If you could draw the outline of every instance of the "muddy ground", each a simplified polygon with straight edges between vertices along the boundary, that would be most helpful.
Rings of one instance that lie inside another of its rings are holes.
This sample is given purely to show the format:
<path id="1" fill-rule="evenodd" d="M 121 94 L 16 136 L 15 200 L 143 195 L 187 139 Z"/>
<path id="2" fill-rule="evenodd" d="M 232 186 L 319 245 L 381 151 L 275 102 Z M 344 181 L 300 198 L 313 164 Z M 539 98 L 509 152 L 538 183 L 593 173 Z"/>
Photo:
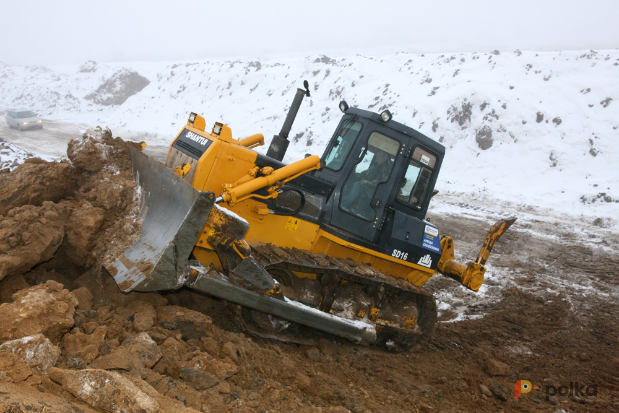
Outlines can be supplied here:
<path id="1" fill-rule="evenodd" d="M 20 204 L 3 210 L 0 225 L 4 237 L 1 247 L 0 316 L 4 321 L 0 333 L 0 411 L 113 412 L 199 411 L 214 412 L 509 412 L 600 412 L 619 411 L 619 315 L 618 232 L 592 225 L 593 219 L 560 217 L 529 207 L 500 207 L 451 195 L 437 195 L 429 218 L 441 231 L 454 237 L 459 261 L 474 257 L 493 220 L 515 214 L 519 219 L 498 243 L 489 261 L 486 285 L 476 294 L 465 290 L 450 279 L 436 275 L 426 286 L 436 294 L 441 319 L 432 338 L 424 346 L 401 354 L 374 347 L 366 347 L 317 332 L 313 346 L 266 340 L 240 331 L 233 321 L 229 304 L 188 290 L 158 294 L 122 294 L 101 266 L 113 244 L 115 231 L 125 230 L 123 238 L 131 240 L 135 195 L 129 182 L 117 181 L 118 187 L 110 186 L 107 180 L 125 176 L 127 163 L 115 167 L 97 154 L 98 144 L 111 146 L 120 159 L 126 156 L 119 142 L 99 137 L 80 164 L 78 139 L 69 164 L 33 164 L 3 175 L 4 190 L 17 174 L 25 173 L 7 199 L 19 192 Z M 34 174 L 65 176 L 69 186 L 42 191 L 53 183 L 27 180 Z M 515 399 L 514 387 L 517 380 L 527 380 L 537 387 Z M 99 170 L 86 170 L 98 160 L 102 161 Z M 38 233 L 46 242 L 32 245 Z M 28 254 L 28 248 L 36 248 L 36 258 Z M 22 188 L 36 186 L 36 194 Z"/>

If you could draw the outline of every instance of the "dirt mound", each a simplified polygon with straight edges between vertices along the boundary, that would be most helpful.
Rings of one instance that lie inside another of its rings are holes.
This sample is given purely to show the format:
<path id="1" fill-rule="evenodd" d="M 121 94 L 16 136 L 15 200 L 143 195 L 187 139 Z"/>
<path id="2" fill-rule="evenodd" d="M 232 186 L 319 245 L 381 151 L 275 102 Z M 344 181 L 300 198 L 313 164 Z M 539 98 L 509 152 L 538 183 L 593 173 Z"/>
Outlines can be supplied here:
<path id="1" fill-rule="evenodd" d="M 132 175 L 130 155 L 127 144 L 119 138 L 113 138 L 110 130 L 88 130 L 82 137 L 70 141 L 67 153 L 71 162 L 48 162 L 34 158 L 28 160 L 13 172 L 3 171 L 0 176 L 0 279 L 12 274 L 21 274 L 42 262 L 50 260 L 58 250 L 61 256 L 75 265 L 87 268 L 115 258 L 125 247 L 132 244 L 139 235 L 139 224 L 137 220 L 138 196 Z"/>

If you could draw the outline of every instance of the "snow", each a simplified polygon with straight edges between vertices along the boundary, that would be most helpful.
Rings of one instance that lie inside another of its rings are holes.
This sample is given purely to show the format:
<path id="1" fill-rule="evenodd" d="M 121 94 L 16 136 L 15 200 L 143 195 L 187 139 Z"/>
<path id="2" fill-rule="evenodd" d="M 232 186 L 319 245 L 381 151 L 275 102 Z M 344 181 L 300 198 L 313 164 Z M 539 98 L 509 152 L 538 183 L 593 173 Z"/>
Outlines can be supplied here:
<path id="1" fill-rule="evenodd" d="M 290 162 L 303 158 L 306 153 L 321 154 L 341 118 L 337 103 L 343 98 L 352 106 L 379 112 L 388 108 L 396 120 L 414 128 L 445 145 L 447 151 L 437 186 L 442 194 L 495 204 L 498 208 L 511 205 L 527 206 L 556 215 L 586 216 L 606 227 L 616 227 L 619 214 L 619 165 L 616 160 L 619 150 L 619 85 L 616 80 L 619 69 L 619 50 L 535 52 L 510 52 L 427 54 L 396 53 L 380 55 L 281 57 L 269 59 L 203 60 L 168 63 L 155 62 L 70 65 L 47 67 L 0 65 L 0 107 L 26 106 L 50 119 L 110 128 L 119 136 L 123 130 L 138 136 L 150 145 L 166 146 L 185 123 L 189 113 L 194 111 L 206 117 L 207 125 L 221 120 L 230 126 L 236 139 L 262 132 L 267 138 L 267 145 L 257 150 L 265 154 L 270 136 L 279 132 L 297 87 L 306 79 L 310 82 L 311 97 L 305 99 L 291 132 L 291 143 L 285 161 Z M 120 74 L 135 72 L 151 82 L 138 92 L 114 80 Z M 115 86 L 106 89 L 104 99 L 92 99 L 92 94 L 107 83 Z M 108 104 L 132 94 L 121 104 Z"/>
<path id="2" fill-rule="evenodd" d="M 0 139 L 0 170 L 8 168 L 12 171 L 13 170 L 26 159 L 29 158 L 36 156 L 29 152 L 20 149 L 16 146 L 11 143 L 5 142 Z"/>
<path id="3" fill-rule="evenodd" d="M 226 215 L 231 219 L 237 221 L 239 221 L 249 226 L 249 223 L 243 218 L 234 212 L 226 208 L 224 208 L 214 203 L 214 207 L 221 212 Z"/>

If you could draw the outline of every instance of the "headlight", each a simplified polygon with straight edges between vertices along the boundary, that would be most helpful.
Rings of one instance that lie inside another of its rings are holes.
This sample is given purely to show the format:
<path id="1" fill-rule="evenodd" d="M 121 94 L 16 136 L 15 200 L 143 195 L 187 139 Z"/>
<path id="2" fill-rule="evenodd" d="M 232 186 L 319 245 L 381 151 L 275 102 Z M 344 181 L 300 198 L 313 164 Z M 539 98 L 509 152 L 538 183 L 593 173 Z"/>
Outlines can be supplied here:
<path id="1" fill-rule="evenodd" d="M 28 124 L 28 122 L 22 122 L 22 124 Z"/>
<path id="2" fill-rule="evenodd" d="M 387 122 L 392 119 L 392 115 L 390 111 L 388 110 L 384 110 L 380 115 L 381 119 L 385 122 Z"/>
<path id="3" fill-rule="evenodd" d="M 41 123 L 42 121 L 43 120 L 38 120 L 37 123 Z"/>

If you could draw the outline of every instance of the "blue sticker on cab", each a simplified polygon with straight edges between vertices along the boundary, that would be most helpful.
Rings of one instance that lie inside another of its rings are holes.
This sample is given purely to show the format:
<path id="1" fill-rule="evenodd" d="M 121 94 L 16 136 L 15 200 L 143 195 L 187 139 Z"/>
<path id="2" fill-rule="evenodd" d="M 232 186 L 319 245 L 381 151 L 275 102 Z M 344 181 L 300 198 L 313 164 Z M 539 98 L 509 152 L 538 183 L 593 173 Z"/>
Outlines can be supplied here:
<path id="1" fill-rule="evenodd" d="M 441 253 L 440 240 L 438 234 L 438 229 L 431 226 L 427 225 L 426 224 L 422 243 L 422 247 L 429 250 L 437 253 Z"/>

